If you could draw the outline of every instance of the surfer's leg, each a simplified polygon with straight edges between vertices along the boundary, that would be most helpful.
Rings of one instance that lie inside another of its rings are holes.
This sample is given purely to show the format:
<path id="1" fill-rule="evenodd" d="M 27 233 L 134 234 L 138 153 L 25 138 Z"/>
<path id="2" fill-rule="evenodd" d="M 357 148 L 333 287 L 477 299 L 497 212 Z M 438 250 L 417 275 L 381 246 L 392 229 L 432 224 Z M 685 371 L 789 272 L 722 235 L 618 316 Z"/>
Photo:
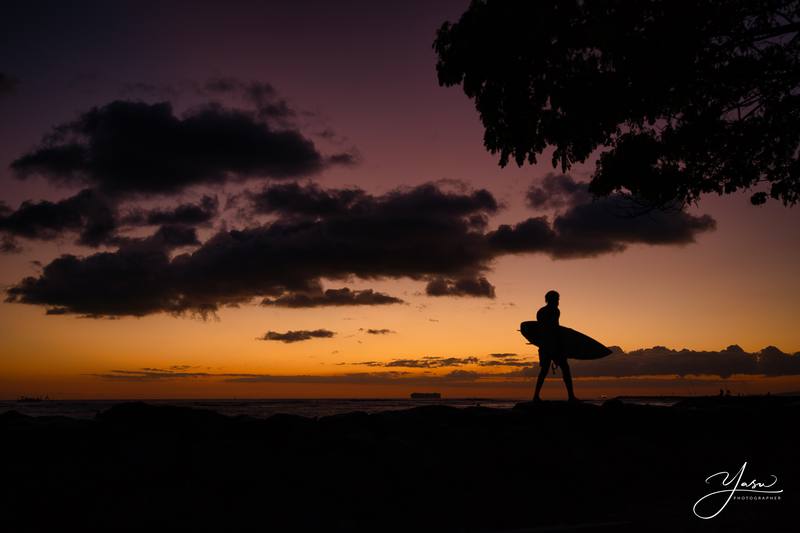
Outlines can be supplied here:
<path id="1" fill-rule="evenodd" d="M 539 375 L 538 375 L 533 399 L 536 401 L 540 400 L 540 392 L 544 382 L 546 376 L 549 370 L 550 364 L 550 358 L 545 357 L 540 354 L 540 362 L 539 360 L 540 370 Z"/>
<path id="2" fill-rule="evenodd" d="M 574 394 L 573 387 L 571 372 L 569 365 L 565 357 L 560 363 L 562 370 L 562 374 L 565 385 L 567 389 L 568 395 L 568 399 L 573 401 L 577 399 Z"/>

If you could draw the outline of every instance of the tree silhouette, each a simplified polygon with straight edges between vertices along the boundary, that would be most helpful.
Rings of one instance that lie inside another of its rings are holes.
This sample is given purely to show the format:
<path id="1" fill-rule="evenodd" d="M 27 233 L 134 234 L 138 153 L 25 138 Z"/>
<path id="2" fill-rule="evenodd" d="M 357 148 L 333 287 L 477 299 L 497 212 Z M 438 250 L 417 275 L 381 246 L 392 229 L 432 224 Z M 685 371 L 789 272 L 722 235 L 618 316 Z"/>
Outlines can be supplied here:
<path id="1" fill-rule="evenodd" d="M 566 171 L 573 163 L 582 162 L 601 149 L 590 190 L 603 196 L 621 190 L 658 207 L 696 201 L 704 193 L 724 194 L 751 188 L 753 204 L 762 204 L 770 197 L 792 206 L 800 200 L 800 36 L 800 2 L 796 0 L 540 0 L 536 1 L 474 0 L 457 23 L 443 23 L 433 45 L 438 57 L 437 70 L 440 86 L 461 85 L 467 97 L 473 98 L 485 129 L 484 144 L 504 167 L 512 158 L 517 164 L 535 163 L 544 150 L 553 146 L 552 163 Z"/>

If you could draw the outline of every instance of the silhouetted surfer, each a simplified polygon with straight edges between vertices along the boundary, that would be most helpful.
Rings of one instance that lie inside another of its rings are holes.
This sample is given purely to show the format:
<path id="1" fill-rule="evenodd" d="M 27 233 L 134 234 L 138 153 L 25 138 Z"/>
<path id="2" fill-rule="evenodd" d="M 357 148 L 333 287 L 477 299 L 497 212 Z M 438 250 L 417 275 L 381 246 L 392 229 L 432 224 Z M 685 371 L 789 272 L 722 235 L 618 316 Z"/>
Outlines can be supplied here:
<path id="1" fill-rule="evenodd" d="M 576 401 L 573 389 L 571 373 L 567 360 L 560 343 L 559 326 L 560 310 L 558 309 L 560 296 L 558 292 L 551 290 L 545 294 L 546 305 L 538 310 L 536 319 L 541 329 L 542 342 L 539 349 L 540 369 L 534 393 L 534 401 L 539 401 L 541 389 L 551 364 L 561 367 L 564 380 L 570 401 Z"/>

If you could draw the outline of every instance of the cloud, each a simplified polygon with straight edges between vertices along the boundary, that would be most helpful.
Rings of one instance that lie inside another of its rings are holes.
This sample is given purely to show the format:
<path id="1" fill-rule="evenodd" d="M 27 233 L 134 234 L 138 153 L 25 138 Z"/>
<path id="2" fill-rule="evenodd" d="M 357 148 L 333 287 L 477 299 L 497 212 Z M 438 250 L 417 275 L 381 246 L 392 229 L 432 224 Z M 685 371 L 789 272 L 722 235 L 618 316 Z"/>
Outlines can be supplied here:
<path id="1" fill-rule="evenodd" d="M 92 376 L 114 381 L 122 381 L 145 382 L 178 379 L 215 377 L 218 375 L 204 372 L 188 372 L 184 371 L 187 367 L 183 366 L 179 368 L 171 369 L 145 368 L 138 370 L 114 370 L 104 373 L 90 374 Z"/>
<path id="2" fill-rule="evenodd" d="M 775 376 L 800 374 L 800 352 L 793 355 L 785 353 L 774 347 L 768 347 L 756 353 L 747 353 L 736 345 L 732 345 L 723 350 L 715 351 L 674 350 L 661 346 L 637 350 L 628 353 L 618 352 L 602 359 L 591 361 L 575 361 L 570 363 L 575 375 L 586 377 L 625 377 L 647 375 L 675 375 L 680 376 L 697 375 L 714 375 L 726 378 L 736 374 Z"/>
<path id="3" fill-rule="evenodd" d="M 358 384 L 381 383 L 391 383 L 408 376 L 409 372 L 399 372 L 395 371 L 354 373 L 327 375 L 283 375 L 240 373 L 222 373 L 190 372 L 168 369 L 145 368 L 134 370 L 112 370 L 108 372 L 91 374 L 90 375 L 98 378 L 111 381 L 148 382 L 168 380 L 197 379 L 213 379 L 236 383 L 353 383 Z"/>
<path id="4" fill-rule="evenodd" d="M 488 243 L 497 254 L 510 253 L 547 253 L 551 251 L 555 244 L 557 237 L 546 217 L 537 217 L 525 220 L 514 225 L 500 225 L 497 230 L 490 232 L 487 236 Z"/>
<path id="5" fill-rule="evenodd" d="M 397 333 L 393 330 L 385 328 L 379 329 L 374 329 L 370 328 L 365 330 L 363 328 L 359 330 L 361 331 L 365 331 L 367 334 L 372 335 L 383 335 Z"/>
<path id="6" fill-rule="evenodd" d="M 168 102 L 152 104 L 118 100 L 84 113 L 75 121 L 56 126 L 37 148 L 12 162 L 11 167 L 21 180 L 30 175 L 41 175 L 55 182 L 88 184 L 112 195 L 149 194 L 173 194 L 197 184 L 214 185 L 254 178 L 282 179 L 316 174 L 330 164 L 310 140 L 294 129 L 275 129 L 251 112 L 212 105 L 196 108 L 182 116 L 177 116 Z"/>
<path id="7" fill-rule="evenodd" d="M 318 383 L 429 385 L 463 385 L 490 384 L 494 387 L 507 385 L 512 386 L 529 385 L 538 373 L 538 365 L 528 363 L 522 367 L 519 360 L 508 366 L 520 366 L 519 369 L 503 372 L 483 372 L 458 368 L 442 374 L 431 373 L 427 369 L 454 367 L 475 364 L 479 366 L 501 366 L 490 364 L 494 362 L 502 363 L 504 358 L 480 359 L 473 357 L 424 357 L 399 359 L 386 362 L 378 361 L 367 361 L 353 364 L 371 367 L 393 368 L 393 370 L 331 374 L 280 375 L 249 373 L 216 373 L 192 371 L 190 365 L 173 365 L 167 369 L 147 368 L 132 370 L 117 370 L 91 375 L 104 379 L 119 381 L 150 381 L 174 379 L 207 379 L 238 383 Z M 740 347 L 733 345 L 719 351 L 674 350 L 663 347 L 635 350 L 627 354 L 620 351 L 597 361 L 570 361 L 575 378 L 616 378 L 615 384 L 624 385 L 626 380 L 646 378 L 650 376 L 679 376 L 696 381 L 711 381 L 736 375 L 774 377 L 800 375 L 800 353 L 788 354 L 772 346 L 755 353 L 744 352 Z M 413 372 L 396 368 L 425 369 L 425 372 Z"/>
<path id="8" fill-rule="evenodd" d="M 219 95 L 235 94 L 244 98 L 254 105 L 260 118 L 277 120 L 284 124 L 290 119 L 295 117 L 297 113 L 288 103 L 285 99 L 279 98 L 278 94 L 274 87 L 269 83 L 257 81 L 243 81 L 234 77 L 215 77 L 206 81 L 201 88 L 201 92 Z"/>
<path id="9" fill-rule="evenodd" d="M 500 359 L 482 360 L 479 362 L 479 366 L 499 367 L 531 367 L 533 362 L 526 360 L 521 359 L 514 357 L 505 357 Z"/>
<path id="10" fill-rule="evenodd" d="M 154 238 L 136 238 L 120 236 L 119 230 L 141 226 L 162 226 L 157 232 L 165 244 L 171 241 L 176 245 L 200 245 L 195 233 L 189 226 L 209 224 L 218 213 L 218 202 L 216 197 L 204 196 L 198 204 L 189 203 L 180 205 L 172 209 L 156 209 L 148 210 L 139 208 L 123 216 L 119 215 L 118 202 L 94 189 L 85 189 L 74 195 L 56 202 L 46 201 L 25 201 L 14 211 L 0 205 L 0 232 L 4 242 L 16 245 L 16 238 L 45 241 L 51 241 L 70 233 L 78 234 L 75 244 L 90 247 L 127 245 L 137 242 L 155 243 Z M 16 251 L 12 248 L 3 251 Z"/>
<path id="11" fill-rule="evenodd" d="M 379 384 L 413 386 L 428 385 L 432 386 L 443 385 L 450 385 L 454 386 L 474 384 L 481 377 L 478 373 L 460 370 L 456 370 L 442 375 L 428 375 L 403 371 L 358 372 L 324 375 L 283 375 L 261 374 L 232 374 L 224 378 L 226 382 L 237 383 L 302 383 L 325 384 Z"/>
<path id="12" fill-rule="evenodd" d="M 184 310 L 184 305 L 170 289 L 169 259 L 165 251 L 152 251 L 148 252 L 120 250 L 114 253 L 104 252 L 81 258 L 71 255 L 63 255 L 45 266 L 40 277 L 27 277 L 15 286 L 7 290 L 7 301 L 43 305 L 66 312 L 92 316 L 118 316 L 123 315 L 142 316 L 160 311 L 177 312 Z"/>
<path id="13" fill-rule="evenodd" d="M 249 195 L 254 212 L 338 219 L 342 217 L 372 219 L 382 219 L 394 217 L 412 218 L 415 213 L 424 220 L 430 218 L 443 219 L 452 217 L 483 216 L 496 213 L 499 208 L 497 201 L 488 190 L 483 189 L 467 192 L 450 192 L 433 183 L 427 183 L 408 189 L 399 189 L 380 196 L 372 195 L 360 189 L 323 189 L 314 183 L 300 184 L 293 182 L 268 185 L 260 191 Z"/>
<path id="14" fill-rule="evenodd" d="M 414 368 L 438 368 L 460 366 L 472 364 L 478 364 L 479 360 L 477 357 L 450 357 L 426 356 L 424 357 L 415 359 L 411 358 L 406 358 L 396 359 L 389 361 L 368 361 L 353 363 L 355 365 L 375 367 L 391 367 Z"/>
<path id="15" fill-rule="evenodd" d="M 171 209 L 153 209 L 149 210 L 139 209 L 133 211 L 123 218 L 123 223 L 134 225 L 155 225 L 170 224 L 193 225 L 204 225 L 209 223 L 217 216 L 219 209 L 219 202 L 216 196 L 204 195 L 198 203 L 185 203 Z"/>
<path id="16" fill-rule="evenodd" d="M 156 250 L 154 251 L 168 251 L 178 248 L 188 246 L 195 246 L 200 244 L 195 227 L 178 224 L 167 224 L 162 226 L 154 233 L 148 237 L 140 238 L 133 238 L 119 237 L 115 239 L 115 242 L 120 245 L 120 249 L 131 252 Z"/>
<path id="17" fill-rule="evenodd" d="M 23 202 L 15 212 L 8 209 L 0 210 L 0 232 L 10 237 L 21 237 L 38 240 L 53 240 L 68 232 L 79 232 L 78 244 L 96 246 L 106 243 L 117 229 L 115 204 L 103 195 L 92 189 L 85 189 L 73 196 L 57 202 L 43 201 L 35 203 L 31 201 Z"/>
<path id="18" fill-rule="evenodd" d="M 683 245 L 695 242 L 696 235 L 716 229 L 716 221 L 709 215 L 696 216 L 682 211 L 666 211 L 654 210 L 630 216 L 632 207 L 630 200 L 620 195 L 612 195 L 587 204 L 581 204 L 574 206 L 554 220 L 553 226 L 559 237 L 554 243 L 551 254 L 555 257 L 562 258 L 595 256 L 606 253 L 623 251 L 630 244 L 669 245 Z"/>
<path id="19" fill-rule="evenodd" d="M 582 378 L 632 378 L 648 376 L 717 376 L 721 378 L 728 378 L 734 375 L 777 376 L 800 375 L 800 353 L 788 354 L 771 345 L 758 352 L 748 353 L 735 344 L 719 351 L 675 350 L 660 346 L 636 350 L 626 353 L 617 348 L 610 356 L 593 361 L 569 360 L 574 376 Z M 520 369 L 502 373 L 478 373 L 476 378 L 529 378 L 538 375 L 538 364 L 518 357 L 514 354 L 489 354 L 490 359 L 471 357 L 438 357 L 404 358 L 387 361 L 365 361 L 352 364 L 374 367 L 439 368 L 475 365 L 482 367 L 516 367 Z"/>
<path id="20" fill-rule="evenodd" d="M 2 235 L 0 238 L 0 253 L 9 253 L 7 254 L 21 253 L 22 249 L 18 242 L 10 235 Z"/>
<path id="21" fill-rule="evenodd" d="M 334 332 L 324 329 L 319 329 L 315 330 L 306 330 L 288 331 L 284 333 L 269 331 L 262 337 L 258 340 L 275 341 L 280 341 L 286 343 L 290 343 L 309 340 L 316 338 L 330 338 L 336 335 Z"/>
<path id="22" fill-rule="evenodd" d="M 614 218 L 614 214 L 603 210 L 604 202 L 575 205 L 550 222 L 542 216 L 487 232 L 487 221 L 500 207 L 488 190 L 449 190 L 440 185 L 428 183 L 377 195 L 356 189 L 323 189 L 316 185 L 278 184 L 247 196 L 253 216 L 270 214 L 270 220 L 242 229 L 222 229 L 190 253 L 158 256 L 139 253 L 128 246 L 112 253 L 84 257 L 64 256 L 51 262 L 38 277 L 27 278 L 8 289 L 8 301 L 57 307 L 81 314 L 111 316 L 148 314 L 157 312 L 209 314 L 223 306 L 241 304 L 260 297 L 265 305 L 301 308 L 331 305 L 371 305 L 401 303 L 399 298 L 371 290 L 322 289 L 321 280 L 408 278 L 428 281 L 428 294 L 493 297 L 495 289 L 485 276 L 495 258 L 508 254 L 539 252 L 556 258 L 583 257 L 622 250 L 630 243 L 681 244 L 691 242 L 696 234 L 713 229 L 713 219 L 674 211 L 640 218 Z M 71 276 L 91 276 L 91 285 Z"/>
<path id="23" fill-rule="evenodd" d="M 479 277 L 462 277 L 454 280 L 441 277 L 437 277 L 430 280 L 426 286 L 426 294 L 429 296 L 465 296 L 495 298 L 495 288 L 484 276 Z"/>
<path id="24" fill-rule="evenodd" d="M 536 209 L 545 209 L 571 207 L 577 204 L 591 202 L 594 196 L 589 192 L 587 184 L 574 181 L 570 175 L 548 173 L 539 185 L 531 185 L 526 194 L 526 202 L 529 207 Z"/>
<path id="25" fill-rule="evenodd" d="M 624 251 L 631 244 L 663 245 L 684 245 L 695 242 L 696 235 L 716 229 L 716 221 L 709 215 L 696 216 L 679 209 L 644 209 L 629 196 L 618 194 L 595 198 L 588 192 L 588 183 L 574 181 L 569 175 L 550 175 L 544 178 L 541 186 L 533 185 L 527 193 L 527 203 L 534 208 L 564 208 L 555 215 L 552 224 L 543 216 L 530 218 L 514 225 L 502 225 L 488 237 L 492 246 L 501 252 L 514 253 L 544 252 L 558 259 L 593 257 L 604 254 Z"/>
<path id="26" fill-rule="evenodd" d="M 370 197 L 365 191 L 358 189 L 333 189 L 325 190 L 315 184 L 301 185 L 295 182 L 269 186 L 258 192 L 248 194 L 254 212 L 265 214 L 278 213 L 286 215 L 317 216 L 345 215 L 359 202 L 370 201 Z"/>
<path id="27" fill-rule="evenodd" d="M 353 290 L 346 288 L 321 290 L 316 288 L 309 291 L 288 293 L 272 299 L 266 298 L 262 301 L 262 305 L 295 308 L 306 308 L 326 306 L 384 305 L 403 303 L 401 299 L 371 289 Z"/>

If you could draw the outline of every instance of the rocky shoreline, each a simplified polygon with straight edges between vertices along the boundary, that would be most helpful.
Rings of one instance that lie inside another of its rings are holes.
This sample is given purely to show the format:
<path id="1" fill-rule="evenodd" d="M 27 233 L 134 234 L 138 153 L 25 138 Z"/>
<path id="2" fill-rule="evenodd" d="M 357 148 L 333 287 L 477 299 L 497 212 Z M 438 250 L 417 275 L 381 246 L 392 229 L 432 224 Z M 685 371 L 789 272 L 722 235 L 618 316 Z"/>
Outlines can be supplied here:
<path id="1" fill-rule="evenodd" d="M 132 403 L 118 404 L 89 421 L 60 417 L 29 417 L 12 411 L 0 415 L 0 441 L 4 450 L 0 464 L 0 510 L 10 531 L 441 531 L 784 531 L 797 530 L 796 487 L 800 472 L 797 451 L 798 397 L 686 398 L 672 407 L 629 405 L 613 399 L 600 406 L 559 402 L 521 403 L 513 409 L 431 406 L 369 414 L 358 412 L 313 419 L 286 414 L 260 419 L 225 416 L 206 410 Z M 737 472 L 746 461 L 748 477 L 767 478 L 774 473 L 783 492 L 781 501 L 733 501 L 713 520 L 701 520 L 692 513 L 693 504 L 711 489 L 704 479 L 718 471 Z"/>

